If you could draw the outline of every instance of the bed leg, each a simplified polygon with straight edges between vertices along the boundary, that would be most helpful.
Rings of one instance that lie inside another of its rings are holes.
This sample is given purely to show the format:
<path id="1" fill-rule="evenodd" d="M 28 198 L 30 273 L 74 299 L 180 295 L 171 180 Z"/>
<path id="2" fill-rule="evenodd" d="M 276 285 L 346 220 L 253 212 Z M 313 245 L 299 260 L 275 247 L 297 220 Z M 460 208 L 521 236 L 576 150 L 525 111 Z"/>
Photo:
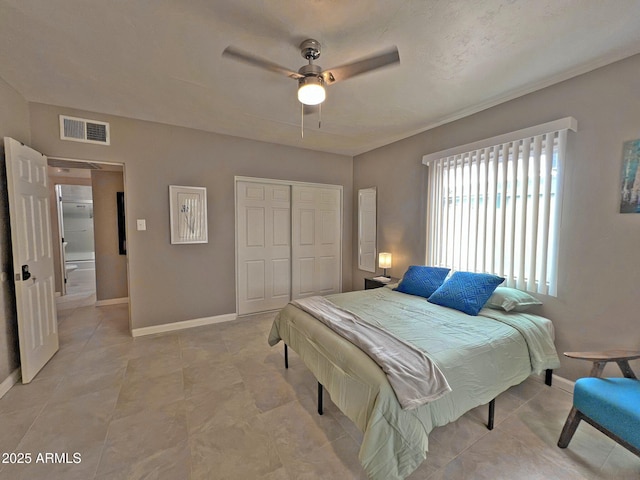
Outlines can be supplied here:
<path id="1" fill-rule="evenodd" d="M 488 421 L 487 427 L 489 430 L 493 430 L 494 426 L 495 405 L 495 399 L 494 399 L 489 402 Z"/>
<path id="2" fill-rule="evenodd" d="M 323 415 L 323 386 L 318 381 L 318 408 L 317 410 L 319 415 Z"/>
<path id="3" fill-rule="evenodd" d="M 285 368 L 288 369 L 288 348 L 287 344 L 284 344 L 284 360 Z"/>
<path id="4" fill-rule="evenodd" d="M 545 374 L 545 384 L 548 386 L 552 386 L 552 378 L 553 370 L 551 369 L 546 369 Z"/>

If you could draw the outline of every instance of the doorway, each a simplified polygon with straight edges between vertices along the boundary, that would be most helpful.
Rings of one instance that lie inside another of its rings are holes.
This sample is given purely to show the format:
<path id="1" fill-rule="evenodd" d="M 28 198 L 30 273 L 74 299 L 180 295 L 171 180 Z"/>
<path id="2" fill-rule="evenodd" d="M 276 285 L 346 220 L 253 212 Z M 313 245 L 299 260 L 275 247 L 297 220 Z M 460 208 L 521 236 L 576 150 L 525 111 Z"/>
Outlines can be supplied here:
<path id="1" fill-rule="evenodd" d="M 128 283 L 126 245 L 123 235 L 125 231 L 119 227 L 123 224 L 124 206 L 124 165 L 54 158 L 48 157 L 48 172 L 52 196 L 51 223 L 55 252 L 54 264 L 56 272 L 55 287 L 58 309 L 89 305 L 99 306 L 109 304 L 128 303 Z"/>
<path id="2" fill-rule="evenodd" d="M 58 199 L 58 215 L 62 245 L 61 274 L 64 278 L 62 283 L 64 288 L 61 296 L 67 296 L 67 300 L 92 297 L 94 302 L 96 290 L 94 232 L 93 194 L 91 185 L 80 185 L 56 184 L 55 188 Z"/>

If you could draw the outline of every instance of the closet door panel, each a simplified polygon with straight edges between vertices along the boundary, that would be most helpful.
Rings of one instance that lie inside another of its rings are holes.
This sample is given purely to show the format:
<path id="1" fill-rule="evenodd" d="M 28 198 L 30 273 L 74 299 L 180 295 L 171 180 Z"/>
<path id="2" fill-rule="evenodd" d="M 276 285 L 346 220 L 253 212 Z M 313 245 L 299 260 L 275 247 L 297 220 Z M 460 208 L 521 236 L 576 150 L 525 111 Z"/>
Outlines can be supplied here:
<path id="1" fill-rule="evenodd" d="M 265 262 L 261 260 L 245 261 L 246 272 L 245 276 L 246 280 L 245 286 L 246 290 L 246 298 L 250 301 L 259 301 L 264 300 L 265 294 L 265 284 L 264 280 L 265 272 Z"/>
<path id="2" fill-rule="evenodd" d="M 246 248 L 257 247 L 265 247 L 265 209 L 261 207 L 249 207 L 246 211 L 246 224 L 244 227 L 246 230 L 246 241 L 244 245 Z"/>
<path id="3" fill-rule="evenodd" d="M 303 258 L 299 258 L 297 262 L 298 268 L 293 277 L 299 278 L 299 292 L 298 297 L 314 295 L 315 291 L 314 279 L 315 271 L 315 258 L 311 257 L 307 257 Z"/>
<path id="4" fill-rule="evenodd" d="M 298 211 L 299 229 L 297 230 L 298 236 L 298 245 L 300 248 L 305 247 L 310 247 L 311 252 L 315 245 L 315 212 L 313 209 L 305 208 L 304 209 L 300 208 Z"/>
<path id="5" fill-rule="evenodd" d="M 339 189 L 314 186 L 292 185 L 292 230 L 293 234 L 292 255 L 292 299 L 315 295 L 323 295 L 341 292 L 341 197 Z"/>
<path id="6" fill-rule="evenodd" d="M 339 265 L 335 256 L 330 256 L 328 257 L 320 257 L 317 262 L 319 275 L 318 276 L 318 283 L 316 287 L 318 291 L 322 296 L 330 293 L 334 293 L 335 283 L 335 272 Z"/>
<path id="7" fill-rule="evenodd" d="M 237 276 L 238 314 L 242 315 L 281 308 L 290 300 L 291 282 L 291 234 L 290 211 L 290 186 L 284 185 L 248 182 L 237 182 L 236 188 L 237 228 Z"/>
<path id="8" fill-rule="evenodd" d="M 236 184 L 237 250 L 237 278 L 238 314 L 242 315 L 281 308 L 292 299 L 341 292 L 342 203 L 340 189 L 314 185 L 269 183 L 238 180 Z"/>
<path id="9" fill-rule="evenodd" d="M 272 211 L 272 215 L 273 233 L 272 231 L 273 238 L 272 242 L 275 247 L 283 247 L 290 248 L 290 238 L 291 234 L 290 219 L 290 208 L 274 208 Z"/>
<path id="10" fill-rule="evenodd" d="M 273 285 L 273 296 L 285 300 L 288 302 L 290 298 L 290 275 L 291 265 L 289 259 L 278 259 L 273 261 L 273 275 L 272 279 Z"/>

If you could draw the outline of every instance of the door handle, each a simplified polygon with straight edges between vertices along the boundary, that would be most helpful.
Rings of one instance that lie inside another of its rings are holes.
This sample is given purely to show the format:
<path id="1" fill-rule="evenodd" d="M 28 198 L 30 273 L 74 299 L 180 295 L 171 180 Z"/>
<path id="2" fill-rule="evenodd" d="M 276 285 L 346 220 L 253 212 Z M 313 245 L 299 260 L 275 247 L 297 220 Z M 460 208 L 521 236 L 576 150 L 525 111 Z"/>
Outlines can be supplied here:
<path id="1" fill-rule="evenodd" d="M 21 269 L 22 271 L 22 280 L 24 281 L 28 280 L 31 276 L 31 274 L 29 271 L 29 266 L 27 265 L 22 265 Z"/>

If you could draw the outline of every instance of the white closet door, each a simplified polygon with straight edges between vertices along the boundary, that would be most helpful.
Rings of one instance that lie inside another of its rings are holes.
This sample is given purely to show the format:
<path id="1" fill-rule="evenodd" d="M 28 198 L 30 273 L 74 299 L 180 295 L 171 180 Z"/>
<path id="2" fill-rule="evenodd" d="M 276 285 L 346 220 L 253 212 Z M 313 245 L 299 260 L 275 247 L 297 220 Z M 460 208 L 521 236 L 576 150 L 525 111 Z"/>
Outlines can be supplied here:
<path id="1" fill-rule="evenodd" d="M 341 193 L 340 189 L 299 185 L 292 185 L 292 298 L 296 299 L 315 295 L 324 295 L 341 292 Z"/>
<path id="2" fill-rule="evenodd" d="M 290 301 L 291 284 L 291 240 L 290 185 L 284 185 L 247 182 L 237 182 L 237 237 L 238 313 L 240 315 L 283 308 Z"/>

